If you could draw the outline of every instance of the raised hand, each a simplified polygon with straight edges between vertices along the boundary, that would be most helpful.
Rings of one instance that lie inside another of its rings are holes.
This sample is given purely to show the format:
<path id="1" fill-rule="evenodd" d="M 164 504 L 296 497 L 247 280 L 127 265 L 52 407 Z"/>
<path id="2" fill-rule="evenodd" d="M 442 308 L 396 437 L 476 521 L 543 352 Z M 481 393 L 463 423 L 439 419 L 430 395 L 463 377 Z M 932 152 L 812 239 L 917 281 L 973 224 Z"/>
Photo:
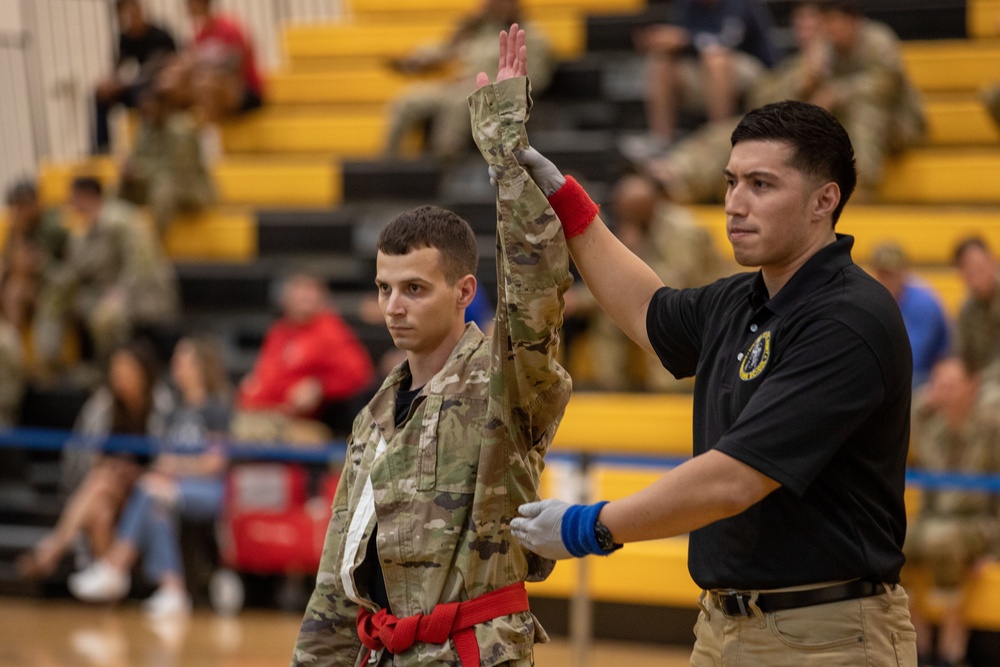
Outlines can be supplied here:
<path id="1" fill-rule="evenodd" d="M 496 82 L 527 75 L 527 52 L 525 36 L 525 31 L 515 23 L 511 25 L 509 31 L 502 31 L 499 36 L 499 61 Z M 490 78 L 486 72 L 480 72 L 477 76 L 476 82 L 478 89 L 490 84 Z"/>

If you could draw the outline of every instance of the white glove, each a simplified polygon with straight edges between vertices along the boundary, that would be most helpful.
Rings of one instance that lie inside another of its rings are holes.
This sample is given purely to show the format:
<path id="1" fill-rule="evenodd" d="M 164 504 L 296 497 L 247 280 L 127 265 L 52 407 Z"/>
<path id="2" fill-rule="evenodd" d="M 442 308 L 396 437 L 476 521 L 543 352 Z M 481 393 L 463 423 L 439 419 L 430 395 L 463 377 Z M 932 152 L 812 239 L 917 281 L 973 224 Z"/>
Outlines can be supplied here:
<path id="1" fill-rule="evenodd" d="M 527 171 L 534 181 L 547 197 L 558 191 L 566 181 L 564 176 L 553 163 L 531 146 L 526 149 L 515 151 L 514 156 Z M 495 167 L 489 165 L 488 170 L 491 185 L 496 188 L 498 180 L 498 174 Z"/>
<path id="2" fill-rule="evenodd" d="M 557 560 L 573 557 L 564 544 L 562 536 L 562 523 L 564 514 L 571 505 L 555 498 L 523 504 L 519 508 L 520 516 L 511 521 L 512 534 L 524 547 L 542 557 Z M 539 153 L 534 153 L 542 159 Z"/>
<path id="3" fill-rule="evenodd" d="M 529 173 L 534 181 L 547 197 L 551 196 L 565 184 L 566 178 L 552 162 L 546 158 L 530 145 L 527 149 L 515 151 L 514 155 L 518 161 Z"/>

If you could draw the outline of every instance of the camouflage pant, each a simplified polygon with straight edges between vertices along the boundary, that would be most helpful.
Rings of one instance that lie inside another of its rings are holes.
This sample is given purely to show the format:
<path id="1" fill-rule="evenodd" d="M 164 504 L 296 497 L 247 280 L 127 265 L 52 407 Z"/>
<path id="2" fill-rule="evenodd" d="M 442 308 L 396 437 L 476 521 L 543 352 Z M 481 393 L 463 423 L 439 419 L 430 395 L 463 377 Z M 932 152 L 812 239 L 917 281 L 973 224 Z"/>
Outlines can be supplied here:
<path id="1" fill-rule="evenodd" d="M 214 199 L 211 189 L 190 183 L 184 184 L 166 174 L 162 174 L 143 180 L 134 179 L 123 182 L 119 194 L 122 199 L 141 206 L 148 206 L 161 239 L 179 212 L 197 211 L 212 203 Z"/>
<path id="2" fill-rule="evenodd" d="M 666 370 L 655 356 L 646 352 L 632 341 L 627 336 L 604 311 L 598 311 L 591 320 L 589 340 L 595 380 L 599 388 L 605 391 L 630 391 L 639 390 L 662 391 L 676 391 L 687 390 L 691 385 L 685 381 L 677 380 Z"/>
<path id="3" fill-rule="evenodd" d="M 670 182 L 664 184 L 671 200 L 683 204 L 719 202 L 725 195 L 725 182 L 722 175 L 729 158 L 731 150 L 731 135 L 739 121 L 738 116 L 726 120 L 709 123 L 703 126 L 699 130 L 677 143 L 666 157 L 673 176 Z"/>
<path id="4" fill-rule="evenodd" d="M 25 385 L 25 374 L 24 361 L 20 333 L 13 325 L 0 319 L 0 427 L 8 427 L 16 424 Z"/>
<path id="5" fill-rule="evenodd" d="M 960 588 L 971 565 L 978 559 L 988 554 L 1000 535 L 1000 521 L 990 516 L 971 515 L 963 517 L 921 516 L 909 526 L 904 547 L 908 563 L 926 566 L 936 589 L 947 591 Z"/>
<path id="6" fill-rule="evenodd" d="M 407 133 L 429 122 L 431 127 L 427 142 L 431 153 L 439 160 L 450 160 L 460 155 L 469 144 L 469 115 L 467 99 L 469 91 L 465 85 L 445 83 L 424 83 L 414 85 L 393 102 L 390 111 L 390 125 L 385 150 L 388 156 L 398 156 Z"/>
<path id="7" fill-rule="evenodd" d="M 61 290 L 46 289 L 41 293 L 33 327 L 33 343 L 36 360 L 41 366 L 50 368 L 58 366 L 63 344 L 67 322 L 73 320 L 79 321 L 85 326 L 93 344 L 95 360 L 103 364 L 115 348 L 127 342 L 131 334 L 132 326 L 125 300 L 114 294 L 85 294 L 68 304 Z"/>

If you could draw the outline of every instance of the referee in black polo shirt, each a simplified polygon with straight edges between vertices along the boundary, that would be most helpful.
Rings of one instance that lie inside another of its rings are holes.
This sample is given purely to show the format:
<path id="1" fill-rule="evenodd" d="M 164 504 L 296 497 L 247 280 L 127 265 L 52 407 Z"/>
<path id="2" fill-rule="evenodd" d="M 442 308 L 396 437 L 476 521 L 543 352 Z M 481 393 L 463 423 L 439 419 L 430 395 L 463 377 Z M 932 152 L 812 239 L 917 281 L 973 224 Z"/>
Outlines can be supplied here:
<path id="1" fill-rule="evenodd" d="M 622 501 L 585 506 L 547 500 L 522 506 L 512 533 L 534 552 L 553 558 L 609 553 L 624 543 L 690 533 L 689 568 L 694 581 L 704 589 L 691 665 L 916 665 L 915 635 L 899 579 L 905 530 L 904 479 L 909 430 L 911 352 L 901 315 L 891 295 L 851 260 L 852 237 L 835 233 L 835 225 L 856 183 L 853 149 L 846 131 L 830 113 L 813 105 L 788 100 L 748 112 L 732 135 L 732 153 L 725 171 L 727 235 L 740 265 L 761 268 L 696 289 L 670 289 L 611 233 L 580 186 L 531 148 L 519 155 L 560 216 L 574 261 L 595 298 L 633 340 L 654 353 L 677 378 L 695 375 L 693 458 Z"/>

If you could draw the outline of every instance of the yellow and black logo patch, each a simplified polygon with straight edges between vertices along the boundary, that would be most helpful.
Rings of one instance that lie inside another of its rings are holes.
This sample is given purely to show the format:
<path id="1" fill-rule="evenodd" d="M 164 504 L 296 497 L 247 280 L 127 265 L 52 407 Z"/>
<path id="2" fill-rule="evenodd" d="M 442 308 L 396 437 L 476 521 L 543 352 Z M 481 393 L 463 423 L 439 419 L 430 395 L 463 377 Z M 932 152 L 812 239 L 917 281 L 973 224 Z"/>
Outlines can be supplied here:
<path id="1" fill-rule="evenodd" d="M 741 380 L 748 381 L 755 379 L 762 373 L 766 366 L 770 355 L 771 337 L 770 331 L 765 331 L 757 337 L 744 356 L 740 368 L 740 376 Z"/>

